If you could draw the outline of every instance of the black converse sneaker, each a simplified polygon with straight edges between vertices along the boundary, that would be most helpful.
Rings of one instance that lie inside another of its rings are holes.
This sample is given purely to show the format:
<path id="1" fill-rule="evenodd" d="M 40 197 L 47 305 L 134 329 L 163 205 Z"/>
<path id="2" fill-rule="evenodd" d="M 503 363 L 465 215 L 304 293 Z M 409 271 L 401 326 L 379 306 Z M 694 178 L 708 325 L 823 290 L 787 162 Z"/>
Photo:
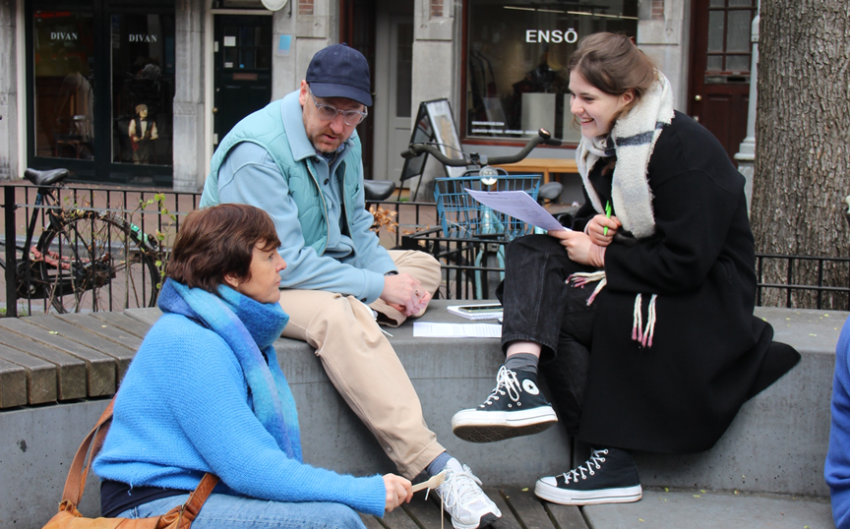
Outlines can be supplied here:
<path id="1" fill-rule="evenodd" d="M 590 458 L 582 465 L 559 476 L 542 478 L 537 481 L 534 492 L 540 498 L 555 503 L 567 505 L 580 505 L 635 502 L 642 498 L 642 491 L 636 466 L 630 454 L 622 449 L 611 448 L 599 450 L 592 449 Z"/>
<path id="2" fill-rule="evenodd" d="M 551 405 L 547 402 L 536 384 L 534 375 L 523 371 L 514 372 L 502 365 L 497 376 L 497 385 L 485 401 L 476 408 L 462 410 L 455 414 L 452 420 L 453 433 L 462 439 L 472 442 L 492 442 L 519 436 L 537 433 L 545 430 L 557 422 L 557 417 Z"/>

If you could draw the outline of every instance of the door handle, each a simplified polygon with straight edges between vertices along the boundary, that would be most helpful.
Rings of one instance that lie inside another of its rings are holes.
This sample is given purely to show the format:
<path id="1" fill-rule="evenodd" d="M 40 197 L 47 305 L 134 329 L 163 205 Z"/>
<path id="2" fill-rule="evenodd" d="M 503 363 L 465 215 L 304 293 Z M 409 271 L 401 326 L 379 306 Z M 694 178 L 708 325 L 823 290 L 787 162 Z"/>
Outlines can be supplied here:
<path id="1" fill-rule="evenodd" d="M 218 110 L 217 106 L 212 108 L 212 113 L 215 114 L 217 114 Z"/>
<path id="2" fill-rule="evenodd" d="M 697 102 L 701 102 L 702 100 L 702 96 L 698 94 L 699 95 L 695 95 L 694 100 Z"/>

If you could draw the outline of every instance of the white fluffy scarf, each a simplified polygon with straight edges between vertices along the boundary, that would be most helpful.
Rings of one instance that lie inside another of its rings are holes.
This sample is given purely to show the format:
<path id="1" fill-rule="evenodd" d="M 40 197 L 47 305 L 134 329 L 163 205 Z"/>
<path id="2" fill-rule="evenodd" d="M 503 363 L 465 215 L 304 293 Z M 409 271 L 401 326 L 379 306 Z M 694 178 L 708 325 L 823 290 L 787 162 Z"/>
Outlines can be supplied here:
<path id="1" fill-rule="evenodd" d="M 647 167 L 656 142 L 663 128 L 671 123 L 674 116 L 673 101 L 669 80 L 657 70 L 658 81 L 627 114 L 617 120 L 610 134 L 617 157 L 613 175 L 612 196 L 614 210 L 623 227 L 638 239 L 654 235 L 655 225 L 652 203 L 652 195 L 647 178 Z M 576 152 L 577 168 L 595 211 L 604 214 L 604 206 L 588 178 L 588 174 L 600 157 L 605 156 L 606 136 L 589 139 L 582 137 Z"/>

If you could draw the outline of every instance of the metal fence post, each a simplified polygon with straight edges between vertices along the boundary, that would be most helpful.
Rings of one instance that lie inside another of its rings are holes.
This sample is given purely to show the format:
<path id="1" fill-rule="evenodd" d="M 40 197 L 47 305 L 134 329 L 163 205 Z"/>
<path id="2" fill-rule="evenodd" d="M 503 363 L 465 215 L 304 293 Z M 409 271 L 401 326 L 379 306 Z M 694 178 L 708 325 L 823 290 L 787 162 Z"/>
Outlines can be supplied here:
<path id="1" fill-rule="evenodd" d="M 15 212 L 16 208 L 15 197 L 15 187 L 11 186 L 4 186 L 5 252 L 5 256 L 6 268 L 5 272 L 6 288 L 6 317 L 17 317 L 17 283 L 16 270 L 17 266 L 16 259 L 16 233 Z"/>

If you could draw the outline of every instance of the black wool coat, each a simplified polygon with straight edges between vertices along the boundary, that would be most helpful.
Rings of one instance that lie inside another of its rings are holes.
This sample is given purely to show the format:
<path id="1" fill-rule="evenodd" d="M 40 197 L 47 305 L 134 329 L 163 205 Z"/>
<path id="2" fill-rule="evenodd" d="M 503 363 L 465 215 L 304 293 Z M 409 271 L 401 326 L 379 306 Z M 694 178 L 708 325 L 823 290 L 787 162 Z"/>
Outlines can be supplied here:
<path id="1" fill-rule="evenodd" d="M 702 126 L 678 111 L 671 124 L 662 131 L 651 154 L 647 177 L 653 195 L 656 235 L 635 241 L 615 240 L 605 252 L 606 285 L 597 298 L 588 378 L 578 438 L 599 447 L 608 446 L 663 453 L 691 453 L 706 450 L 716 443 L 747 399 L 776 380 L 800 360 L 798 352 L 783 344 L 771 344 L 773 332 L 769 324 L 753 316 L 756 288 L 754 244 L 747 213 L 743 176 L 735 169 L 719 142 Z M 642 314 L 645 327 L 650 296 L 657 293 L 655 332 L 652 347 L 641 347 L 632 337 L 636 294 L 643 293 Z M 610 196 L 610 189 L 598 190 L 601 197 Z"/>

